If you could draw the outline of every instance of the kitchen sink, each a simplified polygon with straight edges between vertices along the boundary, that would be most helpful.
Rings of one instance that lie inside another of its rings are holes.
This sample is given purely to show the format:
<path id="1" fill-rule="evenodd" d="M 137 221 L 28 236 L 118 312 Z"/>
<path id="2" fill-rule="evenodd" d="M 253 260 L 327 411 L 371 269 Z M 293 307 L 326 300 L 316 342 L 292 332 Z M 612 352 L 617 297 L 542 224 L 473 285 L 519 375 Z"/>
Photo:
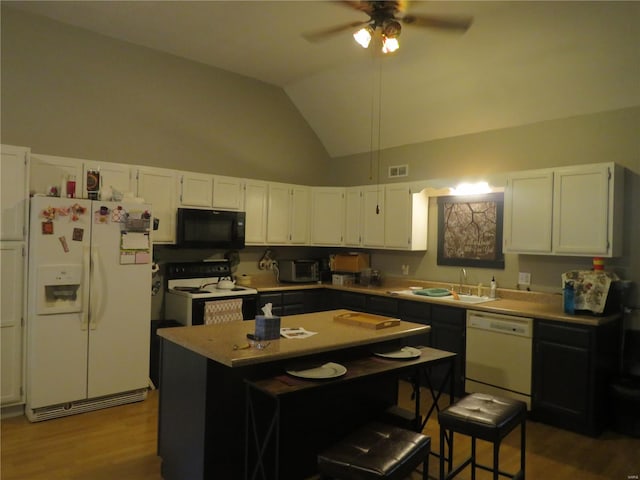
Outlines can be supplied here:
<path id="1" fill-rule="evenodd" d="M 427 296 L 416 294 L 414 290 L 409 289 L 405 290 L 389 291 L 389 294 L 393 295 L 417 297 L 430 298 L 436 300 L 461 304 L 477 304 L 496 300 L 495 298 L 491 298 L 487 296 L 468 295 L 462 294 L 458 294 L 458 298 L 456 298 L 452 295 L 440 296 Z"/>

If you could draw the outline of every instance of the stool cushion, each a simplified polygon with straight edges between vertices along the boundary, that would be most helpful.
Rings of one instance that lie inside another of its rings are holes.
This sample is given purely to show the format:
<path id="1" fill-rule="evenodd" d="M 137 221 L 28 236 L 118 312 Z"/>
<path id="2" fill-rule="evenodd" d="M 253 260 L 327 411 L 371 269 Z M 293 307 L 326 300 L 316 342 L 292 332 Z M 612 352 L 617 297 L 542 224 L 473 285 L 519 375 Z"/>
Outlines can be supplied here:
<path id="1" fill-rule="evenodd" d="M 518 400 L 481 393 L 472 393 L 439 413 L 438 418 L 441 427 L 475 437 L 491 441 L 502 439 L 517 425 L 521 422 L 526 415 L 526 403 Z"/>
<path id="2" fill-rule="evenodd" d="M 373 422 L 359 429 L 325 451 L 318 455 L 318 467 L 320 472 L 325 475 L 343 480 L 367 480 L 378 479 L 401 480 L 407 476 L 421 463 L 427 459 L 430 451 L 430 437 L 421 434 L 378 422 Z"/>

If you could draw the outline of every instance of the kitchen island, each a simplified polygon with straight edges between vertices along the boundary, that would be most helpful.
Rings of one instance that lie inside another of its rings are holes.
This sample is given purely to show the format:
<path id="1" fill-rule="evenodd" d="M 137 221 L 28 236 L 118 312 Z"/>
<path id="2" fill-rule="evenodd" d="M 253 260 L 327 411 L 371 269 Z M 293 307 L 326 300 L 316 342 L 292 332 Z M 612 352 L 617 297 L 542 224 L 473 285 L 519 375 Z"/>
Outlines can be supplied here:
<path id="1" fill-rule="evenodd" d="M 410 337 L 423 334 L 429 330 L 428 326 L 402 321 L 397 325 L 378 330 L 335 322 L 334 317 L 348 310 L 332 311 L 282 317 L 281 327 L 301 327 L 316 334 L 307 338 L 273 340 L 264 348 L 244 348 L 247 344 L 246 334 L 254 332 L 254 321 L 234 322 L 228 324 L 160 329 L 158 333 L 162 339 L 161 379 L 158 438 L 158 453 L 162 459 L 162 475 L 165 480 L 210 479 L 244 479 L 247 413 L 245 397 L 249 383 L 288 375 L 284 372 L 292 366 L 330 362 L 345 364 L 369 357 L 374 349 L 403 345 Z M 304 478 L 315 470 L 309 459 L 314 457 L 317 448 L 337 439 L 354 427 L 397 402 L 397 377 L 409 366 L 400 361 L 397 367 L 373 370 L 370 374 L 325 381 L 323 388 L 293 389 L 304 390 L 304 394 L 288 396 L 281 413 L 282 426 L 279 458 L 295 459 L 282 467 L 280 478 Z M 454 355 L 443 352 L 434 362 L 449 361 Z"/>

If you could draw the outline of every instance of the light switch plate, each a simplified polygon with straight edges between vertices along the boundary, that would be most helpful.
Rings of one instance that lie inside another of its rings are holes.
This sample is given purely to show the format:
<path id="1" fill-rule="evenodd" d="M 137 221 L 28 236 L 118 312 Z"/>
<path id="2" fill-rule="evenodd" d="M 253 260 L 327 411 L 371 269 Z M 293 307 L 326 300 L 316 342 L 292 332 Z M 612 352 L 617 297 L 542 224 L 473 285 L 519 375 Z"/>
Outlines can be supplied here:
<path id="1" fill-rule="evenodd" d="M 527 272 L 519 272 L 518 283 L 519 285 L 523 285 L 528 286 L 531 284 L 531 273 Z"/>

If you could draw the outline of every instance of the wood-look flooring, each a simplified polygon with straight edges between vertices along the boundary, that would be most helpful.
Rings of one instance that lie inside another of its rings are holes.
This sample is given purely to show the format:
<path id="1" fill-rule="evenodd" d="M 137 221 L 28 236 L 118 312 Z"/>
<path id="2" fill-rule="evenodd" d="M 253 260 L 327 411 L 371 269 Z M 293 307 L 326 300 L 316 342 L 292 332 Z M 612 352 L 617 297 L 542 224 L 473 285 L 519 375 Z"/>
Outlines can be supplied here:
<path id="1" fill-rule="evenodd" d="M 0 475 L 1 480 L 161 480 L 160 461 L 156 453 L 158 391 L 151 391 L 147 400 L 143 402 L 32 424 L 23 417 L 4 419 L 0 425 L 1 444 Z M 526 477 L 531 480 L 553 480 L 568 479 L 591 480 L 619 480 L 640 479 L 640 440 L 611 432 L 606 432 L 598 438 L 592 438 L 533 422 L 527 422 L 527 438 Z M 517 429 L 504 440 L 501 450 L 501 469 L 516 472 L 519 464 L 519 434 Z M 454 459 L 459 460 L 469 454 L 470 444 L 465 436 L 456 436 Z M 492 452 L 490 444 L 478 441 L 478 453 L 481 463 L 490 464 Z M 437 420 L 431 419 L 424 430 L 432 439 L 432 448 L 438 449 L 438 435 Z M 409 387 L 403 384 L 401 388 L 401 404 L 410 408 Z M 431 457 L 429 473 L 436 478 L 438 470 L 437 458 Z M 489 473 L 478 469 L 476 478 L 480 480 L 492 478 Z M 457 477 L 461 480 L 472 478 L 468 468 Z M 422 396 L 426 403 L 429 395 L 425 392 Z M 421 478 L 417 473 L 411 479 Z"/>

